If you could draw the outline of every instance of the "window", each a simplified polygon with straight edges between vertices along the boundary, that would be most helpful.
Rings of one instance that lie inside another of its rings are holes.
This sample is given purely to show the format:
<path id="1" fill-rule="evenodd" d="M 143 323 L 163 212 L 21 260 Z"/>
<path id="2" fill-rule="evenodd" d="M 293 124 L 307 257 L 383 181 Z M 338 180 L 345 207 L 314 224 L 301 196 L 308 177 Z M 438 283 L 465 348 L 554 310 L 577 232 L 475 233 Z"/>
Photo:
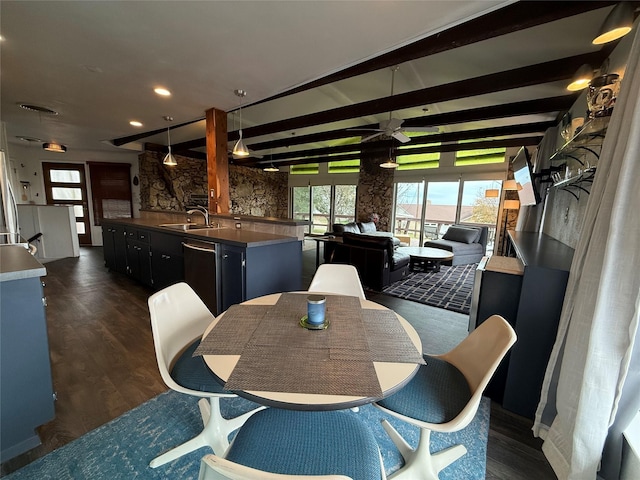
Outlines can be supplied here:
<path id="1" fill-rule="evenodd" d="M 307 233 L 322 234 L 331 229 L 331 223 L 344 223 L 355 220 L 356 185 L 321 185 L 317 186 L 292 187 L 292 210 L 292 218 L 312 221 Z"/>
<path id="2" fill-rule="evenodd" d="M 91 180 L 92 196 L 95 225 L 101 225 L 101 218 L 132 218 L 132 197 L 130 175 L 130 164 L 114 163 L 110 163 L 88 162 Z"/>
<path id="3" fill-rule="evenodd" d="M 347 160 L 331 162 L 328 162 L 328 172 L 332 174 L 339 173 L 358 173 L 360 169 L 360 159 L 354 160 Z"/>
<path id="4" fill-rule="evenodd" d="M 470 180 L 466 181 L 442 181 L 397 183 L 395 188 L 394 223 L 393 232 L 397 235 L 409 236 L 411 246 L 419 246 L 428 240 L 441 238 L 450 225 L 458 223 L 489 226 L 489 234 L 487 250 L 492 252 L 498 213 L 499 197 L 485 197 L 485 191 L 489 189 L 500 189 L 501 182 L 497 180 Z"/>
<path id="5" fill-rule="evenodd" d="M 456 152 L 456 158 L 455 165 L 457 166 L 480 165 L 504 162 L 506 150 L 505 148 L 493 148 L 489 149 L 461 150 Z"/>
<path id="6" fill-rule="evenodd" d="M 316 163 L 314 164 L 292 165 L 290 168 L 290 175 L 311 174 L 318 174 L 319 164 Z"/>

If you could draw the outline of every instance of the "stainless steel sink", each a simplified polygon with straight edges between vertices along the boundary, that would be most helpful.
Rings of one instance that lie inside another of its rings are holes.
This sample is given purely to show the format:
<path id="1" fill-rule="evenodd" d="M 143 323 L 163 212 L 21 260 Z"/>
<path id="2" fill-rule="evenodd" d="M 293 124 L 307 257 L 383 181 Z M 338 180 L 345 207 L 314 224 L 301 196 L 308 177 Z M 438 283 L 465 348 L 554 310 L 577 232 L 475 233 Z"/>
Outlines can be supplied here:
<path id="1" fill-rule="evenodd" d="M 213 225 L 208 225 L 188 223 L 177 223 L 175 224 L 161 224 L 158 226 L 178 230 L 184 231 L 203 230 L 207 230 L 220 229 L 225 228 Z"/>

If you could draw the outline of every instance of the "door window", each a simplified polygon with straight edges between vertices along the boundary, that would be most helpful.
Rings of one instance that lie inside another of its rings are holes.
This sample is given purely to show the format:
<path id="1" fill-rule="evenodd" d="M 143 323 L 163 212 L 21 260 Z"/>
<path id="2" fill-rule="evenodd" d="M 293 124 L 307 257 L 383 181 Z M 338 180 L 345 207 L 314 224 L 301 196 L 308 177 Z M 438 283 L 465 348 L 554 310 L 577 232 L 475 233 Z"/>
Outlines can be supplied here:
<path id="1" fill-rule="evenodd" d="M 43 169 L 46 199 L 48 205 L 72 205 L 76 221 L 76 227 L 80 245 L 92 245 L 91 234 L 89 223 L 87 196 L 87 190 L 86 186 L 84 164 L 72 164 L 43 162 Z"/>

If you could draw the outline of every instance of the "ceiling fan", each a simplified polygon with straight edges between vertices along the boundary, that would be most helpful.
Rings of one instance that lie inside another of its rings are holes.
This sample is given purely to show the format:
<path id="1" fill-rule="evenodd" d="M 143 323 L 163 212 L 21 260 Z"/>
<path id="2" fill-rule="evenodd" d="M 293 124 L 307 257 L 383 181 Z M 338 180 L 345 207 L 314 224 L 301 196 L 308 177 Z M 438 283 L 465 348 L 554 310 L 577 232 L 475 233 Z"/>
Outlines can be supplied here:
<path id="1" fill-rule="evenodd" d="M 379 128 L 375 129 L 359 128 L 348 129 L 354 131 L 370 131 L 377 132 L 361 139 L 361 143 L 380 136 L 385 136 L 394 138 L 400 142 L 405 143 L 409 142 L 412 139 L 404 133 L 405 131 L 418 132 L 438 132 L 438 127 L 420 127 L 402 128 L 402 124 L 404 120 L 393 117 L 393 112 L 389 112 L 389 119 L 379 123 Z M 391 68 L 392 73 L 391 88 L 391 97 L 394 93 L 394 88 L 395 72 L 399 69 L 398 65 Z"/>

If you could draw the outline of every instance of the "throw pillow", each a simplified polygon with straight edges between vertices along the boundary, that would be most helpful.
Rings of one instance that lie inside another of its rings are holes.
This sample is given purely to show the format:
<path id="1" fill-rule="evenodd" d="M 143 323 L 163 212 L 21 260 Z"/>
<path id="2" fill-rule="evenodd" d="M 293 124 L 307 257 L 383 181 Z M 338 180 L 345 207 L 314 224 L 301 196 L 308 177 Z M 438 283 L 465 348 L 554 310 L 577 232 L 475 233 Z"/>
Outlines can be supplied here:
<path id="1" fill-rule="evenodd" d="M 451 226 L 443 236 L 444 240 L 456 241 L 457 242 L 470 244 L 478 241 L 481 233 L 479 229 L 471 227 Z"/>
<path id="2" fill-rule="evenodd" d="M 359 226 L 362 233 L 367 233 L 374 232 L 378 229 L 376 229 L 376 224 L 373 222 L 361 222 L 357 225 Z"/>
<path id="3" fill-rule="evenodd" d="M 333 227 L 333 231 L 336 233 L 342 233 L 347 232 L 356 233 L 360 233 L 360 230 L 354 221 L 349 223 L 345 224 L 334 224 Z"/>

